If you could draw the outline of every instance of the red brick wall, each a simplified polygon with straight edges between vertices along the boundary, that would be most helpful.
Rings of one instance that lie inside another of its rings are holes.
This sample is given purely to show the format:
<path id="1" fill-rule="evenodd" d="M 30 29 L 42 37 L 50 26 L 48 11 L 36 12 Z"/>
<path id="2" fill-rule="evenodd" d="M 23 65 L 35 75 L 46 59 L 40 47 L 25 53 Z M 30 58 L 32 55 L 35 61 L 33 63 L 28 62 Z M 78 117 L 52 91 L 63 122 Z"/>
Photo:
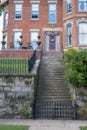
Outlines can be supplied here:
<path id="1" fill-rule="evenodd" d="M 10 48 L 10 44 L 13 40 L 13 29 L 23 29 L 22 36 L 23 34 L 23 39 L 25 46 L 30 40 L 30 29 L 38 29 L 40 30 L 39 34 L 40 33 L 42 43 L 44 44 L 45 40 L 44 35 L 43 28 L 52 28 L 52 24 L 49 24 L 48 21 L 48 1 L 50 0 L 40 0 L 40 13 L 39 20 L 31 20 L 30 18 L 31 14 L 30 10 L 31 12 L 30 4 L 30 0 L 22 0 L 24 1 L 23 6 L 23 15 L 22 20 L 18 21 L 19 20 L 14 20 L 14 0 L 9 0 L 9 20 L 8 29 L 9 27 L 8 32 L 8 48 Z M 63 13 L 62 8 L 62 0 L 57 0 L 57 23 L 53 26 L 57 28 L 59 27 L 59 28 L 63 26 L 62 17 Z M 20 0 L 15 0 L 18 1 Z"/>
<path id="2" fill-rule="evenodd" d="M 25 58 L 26 59 L 31 58 L 32 55 L 34 51 L 26 50 L 3 50 L 1 51 L 0 52 L 0 58 Z M 37 60 L 38 59 L 40 59 L 41 55 L 41 51 L 37 50 L 39 51 L 36 51 Z"/>
<path id="3" fill-rule="evenodd" d="M 24 1 L 23 6 L 23 15 L 22 20 L 18 21 L 19 20 L 14 20 L 14 0 L 9 0 L 9 5 L 8 9 L 9 15 L 8 32 L 8 49 L 10 48 L 10 44 L 13 40 L 13 29 L 23 29 L 23 32 L 22 32 L 24 44 L 25 47 L 30 40 L 30 29 L 39 29 L 40 31 L 41 40 L 43 45 L 42 46 L 44 49 L 45 37 L 44 33 L 43 28 L 52 28 L 52 24 L 49 24 L 48 21 L 48 1 L 51 1 L 49 0 L 39 0 L 40 2 L 40 13 L 39 20 L 31 20 L 30 16 L 31 16 L 31 6 L 30 2 L 31 0 L 22 0 Z M 72 12 L 67 14 L 66 13 L 66 0 L 56 0 L 57 2 L 57 22 L 54 26 L 54 28 L 63 28 L 63 32 L 60 32 L 61 35 L 60 36 L 61 49 L 66 49 L 66 30 L 65 25 L 70 22 L 72 23 L 72 45 L 73 47 L 77 47 L 78 45 L 78 28 L 77 21 L 83 19 L 87 21 L 87 12 L 78 12 L 78 0 L 72 0 Z M 15 1 L 19 1 L 21 0 L 17 0 Z M 5 29 L 4 31 L 6 31 Z M 33 1 L 35 0 L 32 0 Z"/>
<path id="4" fill-rule="evenodd" d="M 66 7 L 65 9 L 66 5 L 66 1 L 64 0 L 63 3 L 63 48 L 66 49 L 67 49 L 66 44 L 66 24 L 68 23 L 72 23 L 72 47 L 78 47 L 79 46 L 78 43 L 78 21 L 80 20 L 85 21 L 86 20 L 87 22 L 87 12 L 79 12 L 78 9 L 78 0 L 72 0 L 72 12 L 67 14 L 66 13 Z M 80 47 L 82 47 L 81 45 Z"/>

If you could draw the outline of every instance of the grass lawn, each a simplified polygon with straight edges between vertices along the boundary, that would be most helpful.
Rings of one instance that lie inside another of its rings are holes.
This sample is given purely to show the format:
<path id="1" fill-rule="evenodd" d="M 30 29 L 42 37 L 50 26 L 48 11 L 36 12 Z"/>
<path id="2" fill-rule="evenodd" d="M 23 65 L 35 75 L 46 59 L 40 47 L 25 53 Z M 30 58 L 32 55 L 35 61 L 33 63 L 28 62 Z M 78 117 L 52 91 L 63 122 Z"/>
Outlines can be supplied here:
<path id="1" fill-rule="evenodd" d="M 22 126 L 14 125 L 0 125 L 0 130 L 29 130 L 29 126 L 24 126 L 20 125 Z"/>
<path id="2" fill-rule="evenodd" d="M 83 127 L 80 127 L 80 130 L 87 130 L 87 126 Z"/>

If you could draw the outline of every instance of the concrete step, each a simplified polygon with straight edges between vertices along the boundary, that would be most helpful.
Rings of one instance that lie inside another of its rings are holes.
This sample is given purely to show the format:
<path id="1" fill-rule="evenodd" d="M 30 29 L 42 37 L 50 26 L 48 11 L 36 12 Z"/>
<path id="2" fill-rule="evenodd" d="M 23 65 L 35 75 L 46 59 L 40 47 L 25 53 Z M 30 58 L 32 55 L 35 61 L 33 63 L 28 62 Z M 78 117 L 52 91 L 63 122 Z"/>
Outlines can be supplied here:
<path id="1" fill-rule="evenodd" d="M 50 92 L 54 93 L 52 92 L 56 93 L 54 92 L 59 93 L 65 92 L 63 93 L 69 93 L 69 88 L 56 88 L 52 89 L 54 88 L 49 88 L 39 87 L 37 91 L 40 92 L 45 93 L 49 92 L 52 93 Z"/>
<path id="2" fill-rule="evenodd" d="M 61 56 L 59 55 L 61 54 L 46 53 L 42 56 L 42 60 L 40 65 L 39 76 L 38 88 L 37 93 L 37 100 L 54 100 L 63 101 L 61 100 L 65 101 L 66 100 L 67 102 L 68 98 L 70 100 L 69 88 L 68 87 L 67 83 L 64 79 L 64 73 L 65 73 L 64 69 L 59 60 Z"/>
<path id="3" fill-rule="evenodd" d="M 46 97 L 52 96 L 59 97 L 65 97 L 69 96 L 70 98 L 70 94 L 68 93 L 62 93 L 64 92 L 58 93 L 51 92 L 43 93 L 41 92 L 37 94 L 37 97 L 41 97 L 39 96 L 43 97 L 47 96 Z"/>
<path id="4" fill-rule="evenodd" d="M 48 97 L 50 98 L 43 98 L 39 97 L 35 99 L 38 101 L 58 101 L 62 102 L 63 101 L 64 102 L 71 101 L 71 100 L 70 96 L 69 98 L 55 98 L 57 97 L 52 98 Z"/>
<path id="5" fill-rule="evenodd" d="M 52 89 L 57 88 L 63 89 L 61 88 L 68 88 L 67 84 L 66 84 L 62 82 L 55 82 L 57 83 L 53 82 L 46 82 L 42 83 L 41 80 L 38 84 L 38 86 L 48 88 L 54 88 Z"/>

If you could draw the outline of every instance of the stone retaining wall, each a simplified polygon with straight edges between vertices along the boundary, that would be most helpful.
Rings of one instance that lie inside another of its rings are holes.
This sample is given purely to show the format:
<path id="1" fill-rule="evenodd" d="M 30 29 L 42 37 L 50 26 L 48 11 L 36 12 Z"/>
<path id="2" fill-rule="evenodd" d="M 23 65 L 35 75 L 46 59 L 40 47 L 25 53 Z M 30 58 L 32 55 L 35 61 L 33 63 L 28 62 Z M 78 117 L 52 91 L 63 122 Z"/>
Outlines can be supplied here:
<path id="1" fill-rule="evenodd" d="M 0 77 L 0 118 L 32 118 L 32 102 L 34 98 L 34 83 L 35 77 L 33 76 L 16 77 L 15 77 L 11 76 L 12 77 Z"/>
<path id="2" fill-rule="evenodd" d="M 86 119 L 87 121 L 87 88 L 79 87 L 81 88 L 76 89 L 76 97 L 77 109 L 78 111 L 77 110 L 78 114 L 78 119 Z"/>
<path id="3" fill-rule="evenodd" d="M 19 76 L 19 75 L 14 76 L 10 75 L 6 76 L 1 76 L 0 79 L 0 118 L 18 118 L 16 119 L 25 118 L 32 118 L 32 104 L 35 97 L 35 93 L 37 85 L 38 75 L 38 69 L 40 61 L 41 60 L 37 60 L 33 68 L 32 72 L 28 75 L 23 75 Z"/>
<path id="4" fill-rule="evenodd" d="M 87 88 L 82 87 L 76 88 L 72 86 L 69 84 L 70 88 L 71 98 L 72 96 L 72 101 L 75 101 L 77 105 L 77 119 L 84 119 L 85 120 L 86 119 L 87 121 Z"/>

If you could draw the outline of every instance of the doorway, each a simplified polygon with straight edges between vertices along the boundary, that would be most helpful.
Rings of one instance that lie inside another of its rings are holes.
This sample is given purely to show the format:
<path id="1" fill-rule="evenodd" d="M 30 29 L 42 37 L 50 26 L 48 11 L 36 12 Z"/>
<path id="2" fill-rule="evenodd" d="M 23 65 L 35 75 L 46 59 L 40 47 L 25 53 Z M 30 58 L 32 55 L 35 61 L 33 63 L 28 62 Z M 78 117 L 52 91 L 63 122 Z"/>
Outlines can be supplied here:
<path id="1" fill-rule="evenodd" d="M 52 32 L 48 31 L 50 32 L 45 32 L 45 43 L 44 50 L 47 52 L 60 52 L 60 36 L 59 32 Z"/>

